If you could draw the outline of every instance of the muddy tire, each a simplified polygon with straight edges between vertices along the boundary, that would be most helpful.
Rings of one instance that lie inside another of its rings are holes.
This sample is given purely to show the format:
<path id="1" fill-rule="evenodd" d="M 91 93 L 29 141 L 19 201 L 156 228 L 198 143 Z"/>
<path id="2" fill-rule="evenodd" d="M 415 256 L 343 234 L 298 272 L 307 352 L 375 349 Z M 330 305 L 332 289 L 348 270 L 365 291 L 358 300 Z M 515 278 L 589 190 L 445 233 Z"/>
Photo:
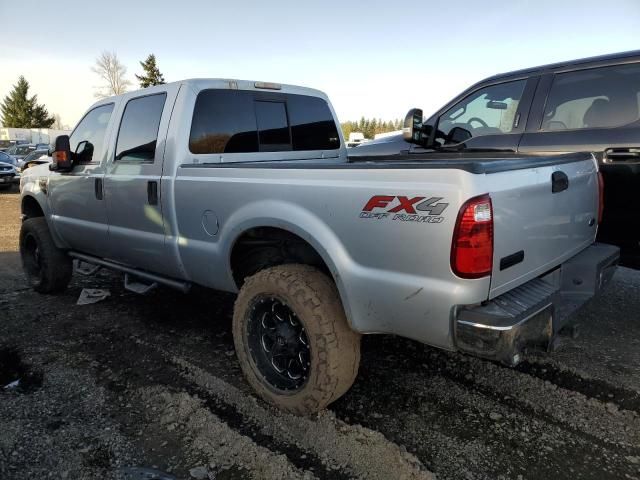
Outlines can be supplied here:
<path id="1" fill-rule="evenodd" d="M 73 271 L 72 260 L 61 250 L 56 247 L 50 234 L 46 221 L 43 217 L 29 218 L 23 222 L 20 233 L 20 250 L 23 268 L 29 284 L 36 291 L 42 293 L 56 293 L 64 291 L 69 284 Z"/>
<path id="2" fill-rule="evenodd" d="M 233 319 L 233 332 L 236 351 L 243 372 L 249 383 L 263 399 L 285 411 L 299 415 L 308 415 L 319 411 L 344 394 L 352 385 L 357 374 L 360 358 L 360 335 L 350 329 L 334 282 L 316 268 L 304 265 L 291 264 L 267 268 L 246 279 L 235 303 Z"/>

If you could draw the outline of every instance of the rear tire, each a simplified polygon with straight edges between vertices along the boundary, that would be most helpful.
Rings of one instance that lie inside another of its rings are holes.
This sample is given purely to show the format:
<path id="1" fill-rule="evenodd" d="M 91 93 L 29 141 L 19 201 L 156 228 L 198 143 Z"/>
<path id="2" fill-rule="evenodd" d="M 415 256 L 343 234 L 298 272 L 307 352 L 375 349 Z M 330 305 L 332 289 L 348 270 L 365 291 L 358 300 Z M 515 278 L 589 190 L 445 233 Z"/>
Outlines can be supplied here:
<path id="1" fill-rule="evenodd" d="M 249 383 L 263 399 L 285 411 L 299 415 L 307 415 L 320 411 L 345 393 L 356 379 L 360 358 L 360 335 L 349 327 L 335 284 L 328 276 L 311 266 L 291 264 L 267 268 L 246 279 L 235 304 L 233 320 L 233 332 L 236 351 L 243 372 Z"/>
<path id="2" fill-rule="evenodd" d="M 72 260 L 64 251 L 56 247 L 50 234 L 46 221 L 44 217 L 26 219 L 22 224 L 20 235 L 20 250 L 23 268 L 28 282 L 33 289 L 40 293 L 56 293 L 64 291 L 70 282 L 73 270 Z"/>

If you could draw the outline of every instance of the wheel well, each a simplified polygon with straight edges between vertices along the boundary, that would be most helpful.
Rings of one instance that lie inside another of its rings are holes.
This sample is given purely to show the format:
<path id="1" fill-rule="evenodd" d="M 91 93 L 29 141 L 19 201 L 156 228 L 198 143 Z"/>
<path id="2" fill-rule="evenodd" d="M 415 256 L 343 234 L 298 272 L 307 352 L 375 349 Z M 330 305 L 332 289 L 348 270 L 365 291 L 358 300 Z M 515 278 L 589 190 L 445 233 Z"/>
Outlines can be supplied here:
<path id="1" fill-rule="evenodd" d="M 271 227 L 257 227 L 244 232 L 236 241 L 231 253 L 230 263 L 234 280 L 239 289 L 242 285 L 246 277 L 250 276 L 265 268 L 288 263 L 295 263 L 313 265 L 331 276 L 329 269 L 322 258 L 312 245 L 297 235 L 282 229 Z"/>
<path id="2" fill-rule="evenodd" d="M 25 196 L 22 201 L 22 205 L 21 209 L 23 214 L 27 218 L 43 217 L 44 213 L 42 209 L 36 199 L 30 196 Z"/>

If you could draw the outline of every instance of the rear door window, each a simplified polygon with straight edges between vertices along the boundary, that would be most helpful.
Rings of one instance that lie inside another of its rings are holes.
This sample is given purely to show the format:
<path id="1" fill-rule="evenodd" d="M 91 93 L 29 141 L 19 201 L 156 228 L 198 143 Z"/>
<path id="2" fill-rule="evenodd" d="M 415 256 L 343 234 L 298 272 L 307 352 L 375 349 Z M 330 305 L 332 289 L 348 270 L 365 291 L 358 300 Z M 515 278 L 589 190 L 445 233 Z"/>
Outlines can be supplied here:
<path id="1" fill-rule="evenodd" d="M 149 163 L 154 161 L 159 126 L 166 98 L 166 92 L 132 99 L 128 101 L 123 114 L 118 134 L 115 161 L 138 162 L 145 162 Z"/>
<path id="2" fill-rule="evenodd" d="M 249 91 L 227 90 L 212 90 L 202 90 L 197 97 L 192 121 L 189 146 L 191 152 L 203 154 L 214 153 L 237 153 L 318 150 L 336 149 L 340 147 L 340 139 L 333 116 L 326 101 L 320 98 L 302 95 L 284 94 L 265 94 Z"/>
<path id="3" fill-rule="evenodd" d="M 605 128 L 629 126 L 639 121 L 640 99 L 640 64 L 631 64 L 589 69 L 559 74 L 555 76 L 545 107 L 541 129 L 547 131 L 557 131 L 594 128 Z"/>

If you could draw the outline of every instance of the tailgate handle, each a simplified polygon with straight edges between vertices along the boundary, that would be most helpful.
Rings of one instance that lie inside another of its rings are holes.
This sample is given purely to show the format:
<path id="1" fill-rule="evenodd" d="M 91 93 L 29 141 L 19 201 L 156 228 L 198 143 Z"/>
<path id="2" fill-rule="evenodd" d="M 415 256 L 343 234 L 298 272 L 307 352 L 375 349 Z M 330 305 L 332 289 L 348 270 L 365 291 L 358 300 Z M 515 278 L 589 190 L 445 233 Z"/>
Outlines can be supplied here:
<path id="1" fill-rule="evenodd" d="M 557 193 L 568 189 L 569 185 L 569 179 L 566 173 L 561 171 L 557 171 L 552 173 L 552 193 Z"/>
<path id="2" fill-rule="evenodd" d="M 155 181 L 148 181 L 147 188 L 148 199 L 148 203 L 151 205 L 157 205 L 158 203 L 158 183 Z"/>

